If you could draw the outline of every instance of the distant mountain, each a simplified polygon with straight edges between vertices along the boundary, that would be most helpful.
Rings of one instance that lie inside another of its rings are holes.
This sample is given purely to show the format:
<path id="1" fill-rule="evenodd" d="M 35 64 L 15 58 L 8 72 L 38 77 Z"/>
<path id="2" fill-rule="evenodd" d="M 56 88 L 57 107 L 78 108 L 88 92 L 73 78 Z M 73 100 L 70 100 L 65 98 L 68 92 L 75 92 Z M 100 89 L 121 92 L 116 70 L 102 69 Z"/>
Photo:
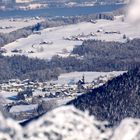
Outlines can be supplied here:
<path id="1" fill-rule="evenodd" d="M 98 88 L 92 90 L 92 92 L 79 96 L 78 98 L 67 104 L 72 104 L 76 107 L 81 110 L 88 110 L 90 114 L 95 115 L 97 119 L 102 120 L 106 120 L 110 122 L 111 124 L 112 125 L 117 124 L 123 119 L 127 117 L 139 118 L 140 116 L 140 68 L 137 68 L 132 70 L 120 76 L 115 78 L 104 85 Z"/>

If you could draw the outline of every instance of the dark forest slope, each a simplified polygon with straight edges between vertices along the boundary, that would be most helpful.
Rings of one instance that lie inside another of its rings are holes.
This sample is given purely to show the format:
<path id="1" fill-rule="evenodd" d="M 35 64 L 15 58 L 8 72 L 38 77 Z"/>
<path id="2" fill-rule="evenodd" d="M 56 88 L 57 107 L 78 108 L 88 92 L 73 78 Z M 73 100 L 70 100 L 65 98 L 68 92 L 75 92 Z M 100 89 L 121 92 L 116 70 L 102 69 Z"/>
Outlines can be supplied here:
<path id="1" fill-rule="evenodd" d="M 83 110 L 89 110 L 90 114 L 94 115 L 100 120 L 108 120 L 111 124 L 115 124 L 119 122 L 124 118 L 128 117 L 132 117 L 135 118 L 140 117 L 140 68 L 136 68 L 136 69 L 130 71 L 116 78 L 115 78 L 104 85 L 96 89 L 92 89 L 94 90 L 90 93 L 80 96 L 76 99 L 68 104 L 74 104 L 78 109 Z"/>

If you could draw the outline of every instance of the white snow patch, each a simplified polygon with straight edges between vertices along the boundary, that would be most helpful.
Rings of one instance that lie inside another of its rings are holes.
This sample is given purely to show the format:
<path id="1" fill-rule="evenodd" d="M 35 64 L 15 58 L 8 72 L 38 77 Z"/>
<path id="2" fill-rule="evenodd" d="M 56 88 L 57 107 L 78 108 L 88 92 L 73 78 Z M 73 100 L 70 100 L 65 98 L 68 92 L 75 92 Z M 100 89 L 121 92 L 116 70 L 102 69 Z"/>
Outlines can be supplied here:
<path id="1" fill-rule="evenodd" d="M 124 71 L 120 71 L 104 72 L 90 72 L 85 71 L 81 72 L 74 72 L 62 74 L 57 78 L 59 79 L 55 81 L 51 81 L 51 82 L 55 82 L 61 84 L 66 84 L 70 82 L 71 80 L 75 83 L 76 83 L 80 80 L 81 80 L 84 75 L 85 78 L 85 82 L 91 82 L 95 79 L 101 76 L 110 76 L 115 77 L 124 73 Z"/>
<path id="2" fill-rule="evenodd" d="M 12 113 L 25 112 L 30 111 L 36 109 L 38 105 L 36 104 L 31 104 L 29 105 L 18 105 L 14 106 L 10 109 L 10 113 Z"/>
<path id="3" fill-rule="evenodd" d="M 134 26 L 131 24 L 125 21 L 123 23 L 122 18 L 123 17 L 115 17 L 117 18 L 113 21 L 107 20 L 97 20 L 97 23 L 95 24 L 88 22 L 84 22 L 72 25 L 68 25 L 64 26 L 56 27 L 45 29 L 41 31 L 41 34 L 33 34 L 26 38 L 20 39 L 14 42 L 4 46 L 4 47 L 7 51 L 8 52 L 4 55 L 15 55 L 13 54 L 25 55 L 31 57 L 36 57 L 45 59 L 49 59 L 54 55 L 60 54 L 58 55 L 66 56 L 70 53 L 75 45 L 79 45 L 82 44 L 82 41 L 73 41 L 63 39 L 72 36 L 76 36 L 82 34 L 87 35 L 91 34 L 91 33 L 96 35 L 94 36 L 81 37 L 79 38 L 84 40 L 89 39 L 94 39 L 110 41 L 118 41 L 123 42 L 127 41 L 123 38 L 124 33 L 129 39 L 136 38 L 140 38 L 140 33 L 138 29 L 140 28 L 140 24 L 136 26 Z M 16 49 L 23 51 L 20 53 L 18 53 L 10 52 Z M 62 51 L 66 48 L 67 52 Z M 97 32 L 98 30 L 102 30 L 102 32 Z M 109 34 L 108 34 L 104 32 L 109 32 Z M 116 32 L 112 34 L 111 33 L 111 32 Z"/>
<path id="4" fill-rule="evenodd" d="M 4 91 L 0 91 L 0 96 L 2 96 L 4 98 L 5 102 L 5 103 L 9 103 L 13 101 L 7 98 L 15 96 L 17 96 L 18 92 L 10 92 L 6 91 L 2 90 Z"/>

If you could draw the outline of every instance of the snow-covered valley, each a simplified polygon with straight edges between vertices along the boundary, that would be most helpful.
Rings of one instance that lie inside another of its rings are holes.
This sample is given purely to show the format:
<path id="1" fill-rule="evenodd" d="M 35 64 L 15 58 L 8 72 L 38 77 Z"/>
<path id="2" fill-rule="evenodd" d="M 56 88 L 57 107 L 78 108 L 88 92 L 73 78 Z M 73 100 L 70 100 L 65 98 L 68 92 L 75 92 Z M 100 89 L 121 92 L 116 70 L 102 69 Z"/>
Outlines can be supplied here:
<path id="1" fill-rule="evenodd" d="M 10 81 L 6 84 L 7 83 L 0 84 L 0 105 L 8 105 L 10 108 L 10 104 L 12 105 L 10 109 L 9 110 L 10 113 L 19 114 L 22 112 L 29 112 L 38 108 L 38 103 L 36 103 L 30 101 L 35 99 L 33 98 L 37 98 L 40 97 L 40 100 L 42 100 L 46 102 L 50 102 L 51 100 L 56 103 L 55 107 L 65 104 L 70 101 L 74 99 L 82 93 L 77 93 L 77 85 L 78 81 L 82 79 L 83 75 L 85 78 L 85 88 L 89 87 L 90 86 L 92 90 L 93 88 L 98 87 L 102 85 L 113 78 L 123 74 L 125 72 L 124 71 L 104 72 L 88 72 L 84 71 L 86 72 L 75 72 L 63 74 L 60 75 L 56 81 L 51 81 L 39 83 L 27 82 L 21 81 L 14 79 Z M 18 103 L 20 101 L 19 96 L 19 92 L 23 91 L 25 87 L 28 87 L 32 87 L 33 91 L 32 95 L 30 98 L 26 98 L 24 102 Z M 63 95 L 62 91 L 68 91 Z M 40 85 L 36 88 L 35 86 L 36 84 Z M 53 97 L 49 97 L 52 93 Z M 58 96 L 55 94 L 59 92 Z M 42 90 L 46 88 L 46 91 Z M 15 104 L 11 104 L 13 103 L 15 103 Z M 51 89 L 50 91 L 48 90 Z"/>
<path id="2" fill-rule="evenodd" d="M 40 11 L 40 16 L 34 16 L 26 9 L 23 13 L 25 19 L 17 16 L 23 11 L 19 11 L 16 16 L 12 15 L 13 18 L 0 19 L 0 140 L 140 140 L 140 51 L 140 21 L 139 14 L 135 15 L 138 7 L 139 0 L 135 0 L 132 6 L 127 5 L 115 11 L 103 13 L 103 12 L 90 15 L 81 15 L 57 17 L 49 16 L 49 12 L 45 11 L 45 15 Z M 31 16 L 27 19 L 24 14 L 25 11 Z M 67 6 L 72 8 L 73 3 L 67 3 Z M 57 13 L 57 9 L 52 12 Z M 61 14 L 66 13 L 62 10 Z M 109 5 L 106 6 L 111 6 L 111 0 Z M 129 11 L 133 12 L 130 15 Z M 100 7 L 96 9 L 100 10 Z"/>
<path id="3" fill-rule="evenodd" d="M 110 20 L 105 20 L 103 19 L 95 21 L 88 22 L 84 22 L 76 24 L 63 26 L 58 27 L 48 28 L 36 33 L 31 35 L 26 38 L 22 38 L 17 40 L 14 42 L 4 46 L 3 48 L 7 50 L 6 51 L 5 55 L 9 55 L 10 56 L 16 54 L 21 55 L 25 55 L 31 57 L 36 57 L 45 59 L 49 59 L 53 56 L 55 55 L 68 56 L 72 50 L 74 46 L 79 45 L 81 45 L 84 40 L 91 39 L 95 39 L 109 41 L 113 41 L 126 42 L 127 39 L 139 38 L 140 37 L 140 33 L 138 29 L 140 28 L 140 26 L 138 23 L 137 25 L 129 23 L 129 22 L 125 20 L 124 21 L 122 16 L 121 16 L 114 18 L 116 19 L 112 21 Z"/>

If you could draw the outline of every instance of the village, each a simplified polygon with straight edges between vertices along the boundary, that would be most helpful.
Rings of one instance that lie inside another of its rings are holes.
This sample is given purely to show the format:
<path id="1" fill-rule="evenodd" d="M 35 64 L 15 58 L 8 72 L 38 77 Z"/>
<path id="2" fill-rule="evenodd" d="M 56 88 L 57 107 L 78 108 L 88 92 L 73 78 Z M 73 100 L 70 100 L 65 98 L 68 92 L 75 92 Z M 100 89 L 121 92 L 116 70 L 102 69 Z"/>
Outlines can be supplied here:
<path id="1" fill-rule="evenodd" d="M 87 93 L 94 88 L 98 87 L 102 85 L 115 76 L 111 73 L 110 75 L 103 76 L 99 76 L 99 77 L 94 79 L 92 82 L 86 82 L 86 78 L 84 75 L 76 82 L 75 83 L 74 79 L 70 79 L 68 83 L 62 84 L 56 82 L 51 81 L 45 82 L 32 81 L 28 79 L 25 80 L 13 79 L 10 80 L 1 84 L 0 85 L 0 95 L 2 96 L 0 99 L 0 103 L 9 114 L 15 119 L 20 122 L 24 121 L 44 113 L 52 109 L 65 104 L 78 97 L 79 95 Z"/>

